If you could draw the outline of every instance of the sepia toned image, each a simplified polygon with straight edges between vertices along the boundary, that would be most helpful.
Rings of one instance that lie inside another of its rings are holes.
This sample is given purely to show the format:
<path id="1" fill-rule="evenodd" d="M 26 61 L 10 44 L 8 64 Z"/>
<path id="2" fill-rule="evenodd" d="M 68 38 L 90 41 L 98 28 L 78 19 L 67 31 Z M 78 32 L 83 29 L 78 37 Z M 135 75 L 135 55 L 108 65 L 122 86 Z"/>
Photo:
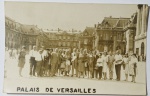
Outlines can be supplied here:
<path id="1" fill-rule="evenodd" d="M 90 94 L 135 95 L 146 95 L 146 77 L 147 33 L 148 25 L 149 7 L 145 4 L 120 4 L 76 3 L 63 3 L 41 2 L 17 2 L 5 1 L 5 49 L 4 80 L 3 91 L 4 93 L 31 94 Z"/>

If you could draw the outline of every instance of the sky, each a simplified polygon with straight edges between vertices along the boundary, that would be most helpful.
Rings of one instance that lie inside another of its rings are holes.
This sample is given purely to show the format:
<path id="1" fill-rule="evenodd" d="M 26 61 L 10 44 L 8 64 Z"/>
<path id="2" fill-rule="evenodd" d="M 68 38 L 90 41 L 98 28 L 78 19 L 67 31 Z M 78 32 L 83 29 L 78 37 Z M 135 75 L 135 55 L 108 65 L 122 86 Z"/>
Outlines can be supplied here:
<path id="1" fill-rule="evenodd" d="M 111 4 L 96 4 L 92 3 L 90 4 L 66 3 L 62 3 L 38 2 L 12 2 L 8 1 L 6 2 L 5 3 L 5 16 L 9 17 L 22 24 L 35 25 L 36 25 L 41 29 L 47 29 L 51 30 L 52 29 L 54 30 L 59 28 L 63 30 L 70 30 L 74 29 L 75 30 L 79 30 L 83 31 L 86 27 L 94 27 L 94 24 L 96 24 L 99 22 L 101 23 L 105 16 L 106 17 L 110 17 L 108 16 L 117 17 L 121 17 L 130 18 L 132 14 L 138 11 L 136 3 L 135 5 L 125 5 L 117 4 L 119 5 Z"/>

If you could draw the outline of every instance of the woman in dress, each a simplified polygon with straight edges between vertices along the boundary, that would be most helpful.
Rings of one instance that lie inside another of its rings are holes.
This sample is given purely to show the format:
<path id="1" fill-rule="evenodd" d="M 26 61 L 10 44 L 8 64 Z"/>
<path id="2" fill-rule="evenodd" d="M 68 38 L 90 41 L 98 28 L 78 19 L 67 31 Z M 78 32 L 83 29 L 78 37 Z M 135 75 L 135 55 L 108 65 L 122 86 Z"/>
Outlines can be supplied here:
<path id="1" fill-rule="evenodd" d="M 139 59 L 137 59 L 135 54 L 133 54 L 130 59 L 130 63 L 129 61 L 130 67 L 130 76 L 132 76 L 132 81 L 130 81 L 135 83 L 136 71 L 138 60 Z"/>
<path id="2" fill-rule="evenodd" d="M 84 79 L 84 69 L 85 71 L 84 66 L 84 62 L 85 64 L 84 59 L 83 50 L 81 49 L 79 54 L 78 65 L 78 78 L 79 76 L 79 79 L 82 74 Z"/>
<path id="3" fill-rule="evenodd" d="M 125 54 L 124 59 L 123 57 L 123 62 L 125 73 L 125 77 L 126 77 L 125 81 L 128 81 L 128 75 L 129 65 L 129 61 L 128 54 Z"/>
<path id="4" fill-rule="evenodd" d="M 57 68 L 56 72 L 57 71 L 56 73 L 59 73 L 56 75 L 61 76 L 61 67 L 60 69 L 61 63 L 61 57 L 62 51 L 63 50 L 59 49 L 58 54 L 58 64 L 56 70 Z"/>
<path id="5" fill-rule="evenodd" d="M 65 51 L 63 50 L 60 56 L 60 62 L 61 60 L 60 69 L 60 76 L 63 76 L 65 71 L 66 63 L 66 57 L 65 59 L 66 55 L 65 57 Z"/>
<path id="6" fill-rule="evenodd" d="M 26 53 L 25 50 L 25 46 L 23 46 L 22 49 L 19 54 L 18 58 L 18 62 L 19 72 L 19 76 L 22 77 L 22 70 L 24 66 L 25 62 L 25 57 Z"/>
<path id="7" fill-rule="evenodd" d="M 103 72 L 104 80 L 108 79 L 107 78 L 107 68 L 108 66 L 107 65 L 108 61 L 107 52 L 104 52 L 103 55 L 102 59 L 103 57 Z"/>
<path id="8" fill-rule="evenodd" d="M 65 76 L 69 76 L 70 68 L 71 70 L 70 64 L 70 60 L 71 56 L 69 51 L 66 51 L 66 57 L 65 55 L 66 61 L 65 74 Z"/>

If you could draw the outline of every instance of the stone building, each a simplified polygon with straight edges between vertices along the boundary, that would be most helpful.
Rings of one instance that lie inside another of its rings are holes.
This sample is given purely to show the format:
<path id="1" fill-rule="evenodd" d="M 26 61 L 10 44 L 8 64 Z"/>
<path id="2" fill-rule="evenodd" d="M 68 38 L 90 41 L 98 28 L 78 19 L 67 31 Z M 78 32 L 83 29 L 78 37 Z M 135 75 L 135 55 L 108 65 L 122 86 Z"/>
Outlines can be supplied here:
<path id="1" fill-rule="evenodd" d="M 79 40 L 80 44 L 80 48 L 91 50 L 93 49 L 93 36 L 95 29 L 94 27 L 86 27 L 84 31 L 81 33 L 80 32 Z"/>
<path id="2" fill-rule="evenodd" d="M 105 52 L 111 51 L 116 52 L 114 51 L 119 50 L 122 52 L 120 53 L 125 53 L 126 49 L 124 29 L 124 27 L 128 22 L 130 18 L 121 18 L 123 17 L 118 18 L 114 18 L 110 16 L 111 17 L 105 17 L 101 23 L 99 24 L 95 24 L 94 43 L 94 48 L 100 51 L 101 52 L 107 51 Z"/>
<path id="3" fill-rule="evenodd" d="M 47 45 L 48 37 L 42 33 L 40 29 L 37 26 L 33 25 L 27 25 L 19 23 L 12 19 L 8 17 L 5 17 L 5 47 L 7 47 L 9 49 L 19 49 L 23 46 L 25 46 L 27 51 L 31 50 L 34 45 L 37 45 L 39 47 Z"/>
<path id="4" fill-rule="evenodd" d="M 126 43 L 126 52 L 124 53 L 134 52 L 134 43 L 136 32 L 137 16 L 137 12 L 133 14 L 129 20 L 127 24 L 124 28 L 125 39 Z"/>
<path id="5" fill-rule="evenodd" d="M 137 22 L 136 33 L 135 38 L 134 49 L 134 53 L 137 53 L 135 54 L 142 56 L 140 55 L 146 56 L 146 46 L 147 48 L 146 44 L 147 46 L 146 42 L 147 38 L 147 34 L 148 20 L 148 11 L 149 13 L 148 6 L 146 5 L 138 5 L 138 9 Z"/>
<path id="6" fill-rule="evenodd" d="M 62 31 L 54 30 L 45 30 L 44 29 L 45 35 L 46 33 L 49 38 L 49 42 L 48 45 L 49 43 L 49 48 L 60 48 L 64 49 L 69 48 L 73 49 L 74 48 L 78 48 L 79 47 L 78 34 L 78 33 L 66 31 L 60 30 Z"/>

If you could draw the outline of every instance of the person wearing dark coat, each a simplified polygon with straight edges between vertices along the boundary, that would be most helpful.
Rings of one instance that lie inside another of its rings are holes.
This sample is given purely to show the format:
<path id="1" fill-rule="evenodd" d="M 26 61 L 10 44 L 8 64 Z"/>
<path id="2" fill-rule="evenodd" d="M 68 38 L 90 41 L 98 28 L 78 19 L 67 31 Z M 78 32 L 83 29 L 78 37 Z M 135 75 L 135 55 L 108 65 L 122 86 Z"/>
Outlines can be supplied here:
<path id="1" fill-rule="evenodd" d="M 51 75 L 49 76 L 53 77 L 55 75 L 57 67 L 58 59 L 57 47 L 54 51 L 53 53 L 52 51 L 51 58 Z"/>
<path id="2" fill-rule="evenodd" d="M 97 60 L 99 57 L 96 53 L 96 51 L 94 51 L 93 54 L 94 59 L 93 64 L 93 71 L 94 69 L 93 73 L 92 78 L 97 78 L 97 73 L 98 67 L 96 66 L 97 62 Z"/>
<path id="3" fill-rule="evenodd" d="M 82 74 L 84 79 L 84 73 L 85 69 L 84 66 L 85 68 L 84 62 L 85 64 L 84 59 L 84 57 L 83 50 L 80 50 L 78 62 L 78 78 L 79 76 L 79 79 Z"/>
<path id="4" fill-rule="evenodd" d="M 25 57 L 26 53 L 25 50 L 25 46 L 23 46 L 22 49 L 19 54 L 18 58 L 18 62 L 19 72 L 19 76 L 22 77 L 22 70 L 25 64 Z"/>
<path id="5" fill-rule="evenodd" d="M 94 64 L 94 57 L 91 51 L 88 55 L 88 63 L 90 76 L 88 77 L 92 78 L 94 70 L 94 67 L 93 69 L 94 66 L 93 67 Z"/>

